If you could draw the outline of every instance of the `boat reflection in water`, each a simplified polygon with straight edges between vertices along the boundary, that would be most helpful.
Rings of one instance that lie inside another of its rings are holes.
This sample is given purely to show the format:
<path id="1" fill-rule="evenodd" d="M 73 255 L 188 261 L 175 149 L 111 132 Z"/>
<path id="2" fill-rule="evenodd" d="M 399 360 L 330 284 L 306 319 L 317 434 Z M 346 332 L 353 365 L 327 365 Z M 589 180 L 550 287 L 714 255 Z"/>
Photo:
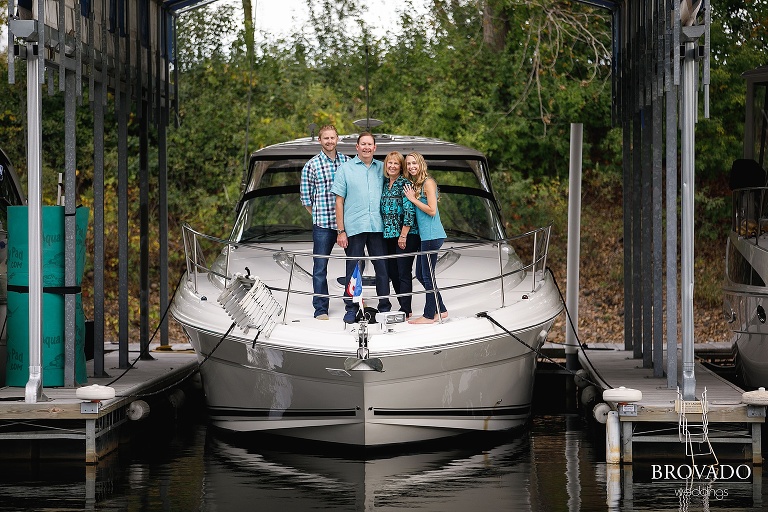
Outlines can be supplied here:
<path id="1" fill-rule="evenodd" d="M 578 415 L 564 416 L 534 416 L 524 436 L 511 432 L 474 439 L 460 437 L 393 452 L 380 452 L 361 459 L 339 451 L 339 446 L 314 447 L 277 436 L 234 437 L 202 424 L 188 424 L 169 436 L 159 435 L 126 445 L 95 466 L 84 466 L 81 462 L 53 463 L 15 461 L 0 464 L 0 511 L 39 510 L 63 510 L 240 511 L 249 509 L 287 511 L 333 510 L 338 511 L 407 510 L 471 511 L 478 510 L 532 511 L 705 510 L 762 510 L 768 499 L 759 466 L 754 466 L 749 481 L 701 482 L 653 479 L 651 464 L 656 461 L 621 466 L 605 464 L 602 438 L 591 433 Z"/>
<path id="2" fill-rule="evenodd" d="M 427 510 L 474 510 L 480 502 L 484 508 L 496 507 L 500 510 L 527 510 L 536 475 L 528 461 L 531 447 L 527 438 L 516 437 L 486 449 L 465 447 L 449 448 L 442 446 L 388 456 L 383 455 L 365 459 L 335 456 L 328 453 L 300 453 L 296 451 L 248 448 L 224 439 L 219 435 L 209 436 L 207 450 L 206 499 L 223 509 L 240 504 L 258 501 L 259 507 L 268 510 L 357 510 L 421 508 Z"/>

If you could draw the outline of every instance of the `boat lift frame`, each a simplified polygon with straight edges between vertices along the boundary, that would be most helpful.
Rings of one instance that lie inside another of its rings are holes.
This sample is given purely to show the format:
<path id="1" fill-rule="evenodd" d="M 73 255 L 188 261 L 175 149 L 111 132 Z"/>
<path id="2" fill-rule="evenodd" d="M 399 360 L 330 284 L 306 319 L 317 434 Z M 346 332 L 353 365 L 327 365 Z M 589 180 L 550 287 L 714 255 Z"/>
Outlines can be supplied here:
<path id="1" fill-rule="evenodd" d="M 632 351 L 634 359 L 642 359 L 644 368 L 653 368 L 653 377 L 662 378 L 666 372 L 668 389 L 681 388 L 685 400 L 695 400 L 696 383 L 694 373 L 693 300 L 695 126 L 698 115 L 698 85 L 701 85 L 704 117 L 709 118 L 710 48 L 711 9 L 709 0 L 629 0 L 610 2 L 584 0 L 589 4 L 609 9 L 612 13 L 613 33 L 612 113 L 614 125 L 623 127 L 624 253 L 624 328 L 625 350 Z M 678 381 L 677 296 L 680 300 L 682 343 L 682 381 Z M 681 290 L 677 290 L 678 225 L 681 230 Z M 681 178 L 682 219 L 677 219 L 678 177 Z M 663 307 L 663 264 L 666 263 L 666 285 L 667 307 Z M 663 172 L 666 176 L 666 203 L 662 205 Z M 666 245 L 663 241 L 663 213 L 666 214 Z M 680 171 L 678 171 L 678 127 L 680 131 Z M 663 360 L 665 331 L 666 335 L 666 367 Z M 665 309 L 667 314 L 666 331 L 662 320 Z"/>
<path id="2" fill-rule="evenodd" d="M 140 181 L 140 345 L 146 350 L 149 340 L 149 223 L 148 204 L 150 127 L 156 129 L 158 148 L 160 309 L 165 310 L 168 304 L 167 158 L 166 133 L 178 97 L 175 61 L 175 19 L 179 13 L 208 4 L 211 0 L 125 0 L 113 3 L 106 0 L 9 0 L 8 61 L 9 83 L 15 83 L 15 59 L 27 60 L 29 198 L 30 220 L 30 355 L 36 358 L 25 400 L 33 402 L 42 399 L 43 382 L 37 380 L 41 341 L 41 256 L 39 252 L 42 161 L 42 89 L 47 83 L 49 95 L 55 94 L 54 77 L 59 74 L 58 87 L 65 97 L 65 208 L 75 207 L 75 106 L 81 99 L 86 80 L 94 119 L 94 375 L 104 376 L 104 112 L 108 91 L 113 92 L 118 129 L 119 327 L 119 368 L 128 368 L 128 169 L 127 122 L 132 109 L 140 119 L 139 175 Z M 703 0 L 702 15 L 695 16 L 702 0 L 578 0 L 584 4 L 609 10 L 612 18 L 612 114 L 614 125 L 623 127 L 625 348 L 654 370 L 654 377 L 663 377 L 663 296 L 661 287 L 663 263 L 662 214 L 662 148 L 666 146 L 666 296 L 677 297 L 677 143 L 678 123 L 687 141 L 681 157 L 686 178 L 683 193 L 692 200 L 696 83 L 701 82 L 704 92 L 704 116 L 708 118 L 710 0 Z M 693 280 L 686 269 L 680 299 L 683 306 L 683 385 L 685 399 L 690 399 L 696 384 L 692 369 L 692 310 Z M 674 307 L 667 307 L 667 387 L 677 387 L 677 299 Z M 683 215 L 683 268 L 692 267 L 693 243 L 692 201 L 685 200 Z M 74 387 L 74 323 L 68 321 L 65 328 L 65 387 Z M 74 254 L 74 224 L 66 224 L 66 254 Z M 161 344 L 168 344 L 167 321 L 161 327 Z M 697 37 L 689 28 L 704 27 Z M 680 103 L 681 76 L 685 92 Z M 68 282 L 75 270 L 67 267 Z M 66 297 L 69 308 L 75 297 Z M 677 54 L 682 42 L 685 52 Z"/>

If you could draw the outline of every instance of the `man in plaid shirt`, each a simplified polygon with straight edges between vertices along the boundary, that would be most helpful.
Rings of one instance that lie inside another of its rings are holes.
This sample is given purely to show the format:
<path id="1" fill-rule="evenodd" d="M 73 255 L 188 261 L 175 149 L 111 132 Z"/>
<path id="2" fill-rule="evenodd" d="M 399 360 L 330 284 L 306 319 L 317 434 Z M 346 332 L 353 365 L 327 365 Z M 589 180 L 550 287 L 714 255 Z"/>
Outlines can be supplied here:
<path id="1" fill-rule="evenodd" d="M 350 159 L 345 155 L 337 152 L 338 134 L 334 125 L 327 125 L 320 128 L 319 137 L 321 152 L 308 161 L 302 169 L 300 187 L 300 198 L 302 203 L 312 216 L 313 226 L 313 255 L 330 255 L 337 236 L 337 229 L 335 209 L 335 195 L 330 192 L 338 168 Z M 327 275 L 328 258 L 316 257 L 313 261 L 313 292 L 321 296 L 313 295 L 314 318 L 322 320 L 328 320 L 329 305 Z"/>

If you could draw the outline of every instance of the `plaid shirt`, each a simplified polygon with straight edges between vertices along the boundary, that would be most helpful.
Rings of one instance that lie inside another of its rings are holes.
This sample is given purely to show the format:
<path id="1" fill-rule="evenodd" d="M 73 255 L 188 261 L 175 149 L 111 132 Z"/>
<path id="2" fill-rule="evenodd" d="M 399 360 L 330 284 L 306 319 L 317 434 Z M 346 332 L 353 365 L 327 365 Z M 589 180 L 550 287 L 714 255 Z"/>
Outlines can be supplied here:
<path id="1" fill-rule="evenodd" d="M 308 161 L 302 170 L 300 185 L 300 198 L 303 205 L 312 207 L 312 220 L 315 225 L 330 229 L 337 229 L 335 211 L 335 204 L 336 196 L 330 190 L 334 180 L 337 169 L 350 158 L 338 151 L 335 160 L 331 160 L 323 151 Z"/>

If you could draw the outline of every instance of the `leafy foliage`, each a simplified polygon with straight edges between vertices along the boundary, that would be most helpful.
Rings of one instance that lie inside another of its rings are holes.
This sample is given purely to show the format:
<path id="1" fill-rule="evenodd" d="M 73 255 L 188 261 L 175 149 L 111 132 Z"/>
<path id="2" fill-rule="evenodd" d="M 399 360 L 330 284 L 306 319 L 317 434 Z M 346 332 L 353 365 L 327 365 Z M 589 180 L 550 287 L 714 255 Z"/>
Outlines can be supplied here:
<path id="1" fill-rule="evenodd" d="M 257 32 L 253 60 L 249 59 L 245 30 L 230 4 L 185 12 L 178 20 L 179 126 L 168 130 L 169 204 L 172 234 L 184 220 L 210 234 L 224 236 L 231 228 L 233 206 L 238 197 L 246 152 L 306 134 L 309 123 L 335 124 L 341 133 L 356 131 L 351 121 L 368 116 L 384 120 L 383 131 L 439 137 L 476 148 L 489 155 L 496 188 L 510 234 L 554 221 L 556 238 L 565 233 L 570 123 L 584 123 L 584 213 L 611 232 L 590 232 L 584 243 L 607 248 L 603 288 L 620 286 L 621 216 L 621 130 L 611 127 L 610 47 L 611 23 L 608 13 L 569 0 L 460 0 L 430 2 L 428 16 L 417 16 L 407 1 L 388 37 L 374 36 L 359 4 L 346 0 L 307 0 L 310 27 L 297 27 L 292 34 L 276 42 Z M 711 247 L 721 239 L 728 210 L 723 176 L 741 150 L 744 86 L 740 73 L 765 63 L 768 3 L 727 1 L 713 2 L 711 118 L 697 123 L 697 208 L 701 221 L 696 234 Z M 26 109 L 24 62 L 17 60 L 16 85 L 8 85 L 7 64 L 0 59 L 0 142 L 23 177 L 26 169 L 25 137 Z M 57 172 L 63 170 L 62 95 L 45 96 L 44 100 L 44 188 L 46 201 L 53 202 Z M 77 112 L 78 185 L 82 204 L 92 205 L 93 153 L 92 117 L 86 97 Z M 128 122 L 131 269 L 138 254 L 138 120 L 133 112 Z M 117 197 L 117 140 L 114 123 L 106 122 L 105 163 L 107 197 Z M 116 204 L 106 201 L 107 273 L 114 276 L 117 269 Z M 172 268 L 182 268 L 183 249 L 172 235 Z M 156 177 L 156 134 L 151 133 L 150 175 Z M 493 46 L 486 42 L 488 23 L 498 23 Z M 158 202 L 156 187 L 150 187 L 150 210 L 155 213 Z M 106 119 L 116 119 L 112 98 L 108 100 Z M 2 17 L 6 0 L 0 0 Z M 564 251 L 556 242 L 554 251 Z"/>

